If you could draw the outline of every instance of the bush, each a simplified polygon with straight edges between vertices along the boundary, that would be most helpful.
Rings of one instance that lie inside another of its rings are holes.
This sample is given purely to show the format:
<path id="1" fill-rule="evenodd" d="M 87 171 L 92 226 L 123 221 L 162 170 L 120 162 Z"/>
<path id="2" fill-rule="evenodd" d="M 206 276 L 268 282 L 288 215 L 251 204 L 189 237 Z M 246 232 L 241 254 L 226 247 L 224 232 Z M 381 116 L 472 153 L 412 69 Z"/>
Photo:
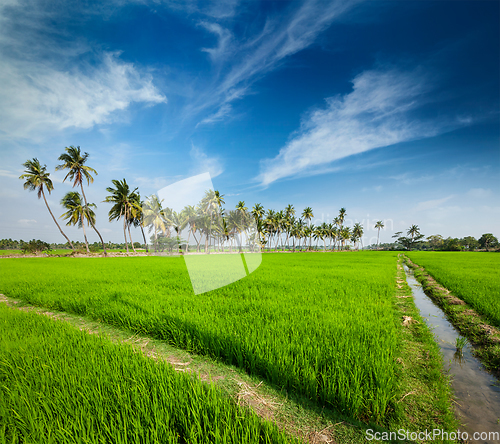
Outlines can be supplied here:
<path id="1" fill-rule="evenodd" d="M 51 245 L 43 241 L 34 239 L 28 242 L 21 241 L 21 249 L 23 253 L 29 253 L 33 254 L 39 252 L 47 251 L 51 251 L 52 250 Z"/>

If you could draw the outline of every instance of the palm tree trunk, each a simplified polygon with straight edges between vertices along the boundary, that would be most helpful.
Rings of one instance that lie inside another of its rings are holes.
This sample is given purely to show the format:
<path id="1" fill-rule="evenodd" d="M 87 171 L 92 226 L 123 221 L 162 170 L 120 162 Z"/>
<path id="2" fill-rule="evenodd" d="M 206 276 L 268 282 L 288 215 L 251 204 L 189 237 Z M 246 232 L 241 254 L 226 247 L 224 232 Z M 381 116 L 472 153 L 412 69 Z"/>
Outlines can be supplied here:
<path id="1" fill-rule="evenodd" d="M 379 238 L 380 228 L 378 229 L 377 244 L 377 251 L 379 248 Z"/>
<path id="2" fill-rule="evenodd" d="M 148 245 L 146 240 L 144 231 L 142 225 L 142 223 L 140 226 L 143 237 L 144 242 L 146 250 L 146 253 L 150 252 L 148 250 Z"/>
<path id="3" fill-rule="evenodd" d="M 122 209 L 120 209 L 120 218 L 122 215 L 123 215 L 123 226 L 123 230 L 125 242 L 127 253 L 129 253 L 128 243 L 126 235 L 126 215 L 124 215 L 123 214 L 122 211 Z"/>
<path id="4" fill-rule="evenodd" d="M 43 188 L 41 188 L 42 194 L 46 205 L 49 212 L 58 228 L 62 235 L 65 237 L 74 252 L 75 249 L 72 243 L 62 230 L 54 216 L 50 209 L 44 193 Z"/>
<path id="5" fill-rule="evenodd" d="M 108 256 L 107 255 L 105 244 L 101 235 L 95 226 L 90 215 L 87 210 L 87 213 L 91 226 L 98 235 L 100 239 L 103 248 L 103 252 L 104 256 Z M 82 194 L 84 198 L 86 206 L 86 209 L 88 209 L 88 205 L 85 193 L 84 192 L 83 186 L 83 182 L 80 182 L 81 190 L 82 190 Z"/>
<path id="6" fill-rule="evenodd" d="M 88 242 L 86 234 L 85 226 L 84 222 L 83 215 L 80 215 L 80 218 L 82 225 L 84 236 L 86 247 L 87 254 L 88 253 L 90 253 L 89 246 L 88 247 Z"/>
<path id="7" fill-rule="evenodd" d="M 132 237 L 131 238 L 130 224 L 127 224 L 128 231 L 131 245 L 134 252 L 135 253 L 137 253 L 133 244 Z"/>

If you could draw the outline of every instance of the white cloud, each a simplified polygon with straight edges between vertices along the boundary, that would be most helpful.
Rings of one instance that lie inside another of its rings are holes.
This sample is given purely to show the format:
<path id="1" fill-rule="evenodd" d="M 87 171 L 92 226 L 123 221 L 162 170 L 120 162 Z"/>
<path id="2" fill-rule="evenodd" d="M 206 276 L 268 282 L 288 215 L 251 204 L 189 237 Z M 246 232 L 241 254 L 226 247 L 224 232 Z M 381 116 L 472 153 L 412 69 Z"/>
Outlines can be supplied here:
<path id="1" fill-rule="evenodd" d="M 192 174 L 201 174 L 207 172 L 209 172 L 212 179 L 220 175 L 224 170 L 221 163 L 219 159 L 215 157 L 210 157 L 198 147 L 193 144 L 190 152 L 190 157 L 194 162 L 194 166 L 192 170 Z"/>
<path id="2" fill-rule="evenodd" d="M 467 192 L 467 196 L 477 199 L 482 199 L 490 197 L 493 194 L 491 189 L 476 188 L 472 188 Z"/>
<path id="3" fill-rule="evenodd" d="M 109 122 L 116 118 L 115 112 L 126 109 L 132 102 L 161 103 L 167 100 L 153 85 L 151 76 L 141 74 L 132 64 L 121 61 L 116 53 L 103 53 L 99 64 L 93 67 L 65 71 L 52 66 L 32 61 L 25 61 L 2 58 L 0 66 L 0 101 L 3 105 L 0 109 L 0 134 L 9 138 L 26 138 L 37 137 L 46 131 L 63 130 L 70 127 L 83 128 L 90 128 L 95 125 Z"/>
<path id="4" fill-rule="evenodd" d="M 419 212 L 424 211 L 431 210 L 442 207 L 444 203 L 455 197 L 455 195 L 449 195 L 449 196 L 442 198 L 438 199 L 434 199 L 421 202 L 418 203 L 415 207 L 415 212 Z"/>
<path id="5" fill-rule="evenodd" d="M 232 50 L 231 46 L 232 36 L 231 32 L 220 25 L 216 23 L 212 23 L 203 21 L 199 24 L 210 32 L 216 35 L 218 39 L 218 45 L 213 48 L 202 48 L 202 51 L 207 52 L 210 56 L 213 62 L 217 62 L 228 55 Z"/>
<path id="6" fill-rule="evenodd" d="M 316 110 L 308 114 L 302 122 L 300 130 L 293 134 L 290 140 L 274 159 L 266 159 L 261 162 L 261 174 L 256 178 L 264 187 L 277 180 L 289 177 L 323 173 L 326 165 L 342 158 L 402 142 L 430 137 L 458 126 L 455 120 L 443 120 L 424 121 L 410 114 L 423 104 L 429 101 L 428 94 L 431 88 L 429 79 L 418 69 L 411 72 L 405 72 L 395 69 L 381 70 L 364 71 L 354 79 L 352 92 L 342 97 L 338 96 L 326 99 L 326 108 Z"/>
<path id="7" fill-rule="evenodd" d="M 16 174 L 8 170 L 0 169 L 0 176 L 12 178 L 19 178 L 19 176 L 23 173 Z"/>
<path id="8" fill-rule="evenodd" d="M 37 224 L 37 220 L 29 219 L 21 219 L 17 221 L 20 226 L 23 227 L 31 227 L 36 224 Z"/>
<path id="9" fill-rule="evenodd" d="M 197 127 L 204 124 L 210 124 L 223 120 L 230 113 L 232 109 L 231 105 L 226 103 L 221 106 L 218 111 L 204 119 L 196 125 Z"/>

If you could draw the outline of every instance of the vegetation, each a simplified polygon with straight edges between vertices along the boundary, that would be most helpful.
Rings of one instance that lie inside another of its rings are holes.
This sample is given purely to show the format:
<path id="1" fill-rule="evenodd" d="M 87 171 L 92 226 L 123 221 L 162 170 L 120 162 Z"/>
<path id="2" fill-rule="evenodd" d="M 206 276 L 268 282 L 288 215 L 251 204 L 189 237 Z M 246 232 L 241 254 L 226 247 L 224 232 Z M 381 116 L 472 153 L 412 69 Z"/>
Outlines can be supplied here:
<path id="1" fill-rule="evenodd" d="M 303 394 L 321 405 L 325 404 L 345 415 L 366 419 L 372 418 L 382 424 L 397 416 L 398 408 L 396 401 L 401 395 L 398 385 L 396 358 L 399 354 L 400 322 L 394 309 L 394 283 L 396 267 L 396 255 L 361 253 L 354 255 L 267 255 L 262 265 L 246 279 L 205 294 L 201 297 L 193 294 L 183 259 L 158 257 L 109 259 L 103 262 L 63 258 L 49 262 L 26 259 L 22 261 L 4 259 L 0 271 L 0 292 L 38 305 L 88 316 L 158 338 L 185 349 L 212 356 L 261 376 L 281 388 Z"/>
<path id="2" fill-rule="evenodd" d="M 78 227 L 83 229 L 86 251 L 90 252 L 85 229 L 85 221 L 88 225 L 91 223 L 95 224 L 95 214 L 93 210 L 96 206 L 92 203 L 87 205 L 82 203 L 81 195 L 77 192 L 68 192 L 61 201 L 61 205 L 68 211 L 61 216 L 68 221 L 66 225 L 78 225 Z"/>
<path id="3" fill-rule="evenodd" d="M 471 253 L 466 255 L 452 252 L 412 252 L 407 254 L 413 262 L 425 268 L 427 272 L 441 284 L 461 299 L 472 306 L 477 312 L 487 317 L 492 325 L 500 327 L 500 255 L 479 252 Z"/>
<path id="4" fill-rule="evenodd" d="M 124 246 L 129 252 L 129 244 L 135 253 L 137 243 L 132 240 L 131 227 L 140 228 L 145 248 L 149 251 L 144 229 L 148 228 L 155 251 L 183 251 L 188 254 L 190 240 L 196 241 L 196 252 L 227 251 L 242 250 L 242 242 L 248 242 L 247 248 L 260 247 L 262 251 L 281 251 L 342 250 L 363 247 L 364 228 L 359 222 L 350 227 L 345 226 L 347 211 L 343 206 L 331 223 L 324 222 L 316 226 L 312 223 L 314 216 L 312 207 L 306 207 L 298 218 L 294 206 L 290 204 L 283 210 L 266 209 L 258 202 L 250 211 L 241 200 L 234 210 L 225 210 L 224 195 L 218 191 L 207 190 L 205 197 L 195 206 L 187 206 L 177 213 L 164 205 L 155 194 L 142 201 L 138 188 L 131 190 L 125 179 L 112 181 L 113 187 L 105 188 L 109 194 L 104 201 L 114 204 L 108 214 L 110 221 L 123 220 Z M 383 221 L 377 221 L 374 227 L 377 231 L 377 245 L 368 249 L 401 250 L 443 250 L 450 251 L 483 249 L 488 251 L 500 247 L 497 238 L 490 233 L 483 234 L 478 241 L 470 235 L 462 239 L 450 238 L 445 239 L 440 235 L 431 235 L 426 240 L 417 225 L 412 225 L 406 233 L 398 232 L 393 235 L 397 242 L 379 245 L 380 230 L 385 226 Z M 86 220 L 98 235 L 105 256 L 110 243 L 105 243 L 95 225 L 95 217 L 90 216 L 92 204 L 88 204 L 82 182 L 92 183 L 97 172 L 86 164 L 89 154 L 81 152 L 80 147 L 69 146 L 59 158 L 60 163 L 55 170 L 69 170 L 64 180 L 69 178 L 75 187 L 79 186 L 85 204 L 81 206 Z M 53 186 L 45 167 L 35 158 L 24 163 L 25 173 L 20 178 L 25 180 L 24 189 L 37 190 L 39 198 L 43 197 L 51 216 L 69 245 L 73 249 L 73 244 L 60 228 L 45 199 L 44 189 L 52 192 Z M 17 247 L 0 243 L 0 249 Z M 84 229 L 85 249 L 90 250 Z"/>
<path id="5" fill-rule="evenodd" d="M 113 344 L 100 336 L 88 334 L 61 322 L 56 323 L 44 316 L 11 309 L 0 303 L 0 400 L 0 442 L 61 443 L 79 442 L 92 443 L 114 442 L 171 443 L 280 443 L 291 442 L 272 423 L 262 421 L 249 410 L 241 408 L 214 386 L 200 382 L 188 374 L 178 373 L 166 362 L 153 360 L 134 352 L 130 346 Z"/>
<path id="6" fill-rule="evenodd" d="M 51 246 L 47 243 L 40 240 L 36 240 L 34 239 L 28 242 L 21 242 L 21 252 L 24 253 L 30 253 L 32 254 L 41 252 L 50 251 L 51 250 Z"/>
<path id="7" fill-rule="evenodd" d="M 25 180 L 24 189 L 28 189 L 30 191 L 37 191 L 38 199 L 42 197 L 51 216 L 60 232 L 65 238 L 72 248 L 73 248 L 70 240 L 62 230 L 52 212 L 47 202 L 44 190 L 45 188 L 49 193 L 54 189 L 53 184 L 50 178 L 50 174 L 46 170 L 46 165 L 42 166 L 36 157 L 31 160 L 26 161 L 23 165 L 25 169 L 24 174 L 19 177 L 20 179 Z"/>
<path id="8" fill-rule="evenodd" d="M 87 201 L 83 186 L 83 181 L 86 180 L 88 185 L 94 181 L 92 174 L 97 174 L 97 171 L 85 164 L 89 156 L 86 152 L 82 154 L 79 146 L 77 147 L 71 146 L 65 148 L 66 153 L 61 154 L 58 159 L 62 164 L 56 166 L 56 171 L 67 169 L 68 171 L 63 181 L 67 179 L 73 180 L 73 187 L 80 186 L 80 187 L 85 204 L 85 210 L 87 213 L 87 219 L 98 236 L 101 242 L 104 253 L 106 256 L 106 247 L 101 235 L 97 229 L 93 220 L 89 212 L 90 207 Z"/>

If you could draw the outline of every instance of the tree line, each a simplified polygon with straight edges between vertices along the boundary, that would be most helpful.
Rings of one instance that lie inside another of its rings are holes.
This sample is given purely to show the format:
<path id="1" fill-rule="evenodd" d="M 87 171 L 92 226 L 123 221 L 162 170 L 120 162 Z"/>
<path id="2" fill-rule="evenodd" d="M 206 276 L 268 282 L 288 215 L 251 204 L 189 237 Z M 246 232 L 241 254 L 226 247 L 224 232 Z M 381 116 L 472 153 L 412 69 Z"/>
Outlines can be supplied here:
<path id="1" fill-rule="evenodd" d="M 249 211 L 244 201 L 239 201 L 234 210 L 224 209 L 224 196 L 219 191 L 207 190 L 200 202 L 195 205 L 188 205 L 178 212 L 166 206 L 155 194 L 142 200 L 138 188 L 132 189 L 124 180 L 112 180 L 112 186 L 105 188 L 108 193 L 103 202 L 113 204 L 108 213 L 109 221 L 122 221 L 125 248 L 129 253 L 129 244 L 134 253 L 140 244 L 132 240 L 131 227 L 139 228 L 147 251 L 148 247 L 145 232 L 146 228 L 155 251 L 174 250 L 189 252 L 189 241 L 195 240 L 197 252 L 223 251 L 243 248 L 280 251 L 341 250 L 363 247 L 362 238 L 365 230 L 361 223 L 355 223 L 350 227 L 346 225 L 346 209 L 342 207 L 332 222 L 315 225 L 311 222 L 314 216 L 311 206 L 298 213 L 291 203 L 282 210 L 265 209 L 259 202 Z M 75 189 L 65 194 L 60 203 L 65 211 L 60 217 L 66 221 L 66 226 L 75 225 L 82 229 L 86 251 L 90 252 L 86 227 L 95 231 L 100 240 L 100 245 L 105 255 L 110 243 L 106 244 L 96 226 L 95 203 L 88 203 L 84 188 L 84 181 L 89 187 L 98 172 L 86 164 L 89 157 L 87 152 L 82 153 L 80 147 L 70 146 L 58 157 L 59 163 L 55 169 L 68 172 L 62 181 L 71 180 Z M 24 189 L 36 191 L 39 199 L 43 198 L 50 215 L 70 248 L 75 250 L 75 245 L 63 231 L 47 202 L 45 191 L 50 193 L 55 189 L 46 165 L 42 165 L 36 157 L 23 163 L 25 171 L 20 177 L 24 181 Z M 422 246 L 425 242 L 418 226 L 412 225 L 405 236 L 400 232 L 393 234 L 396 241 L 394 245 L 409 249 Z M 373 228 L 378 230 L 376 247 L 378 250 L 380 230 L 384 228 L 383 221 L 377 221 Z M 487 245 L 491 247 L 499 243 L 496 238 L 488 240 Z M 437 242 L 435 237 L 429 237 L 427 242 L 433 245 Z"/>

